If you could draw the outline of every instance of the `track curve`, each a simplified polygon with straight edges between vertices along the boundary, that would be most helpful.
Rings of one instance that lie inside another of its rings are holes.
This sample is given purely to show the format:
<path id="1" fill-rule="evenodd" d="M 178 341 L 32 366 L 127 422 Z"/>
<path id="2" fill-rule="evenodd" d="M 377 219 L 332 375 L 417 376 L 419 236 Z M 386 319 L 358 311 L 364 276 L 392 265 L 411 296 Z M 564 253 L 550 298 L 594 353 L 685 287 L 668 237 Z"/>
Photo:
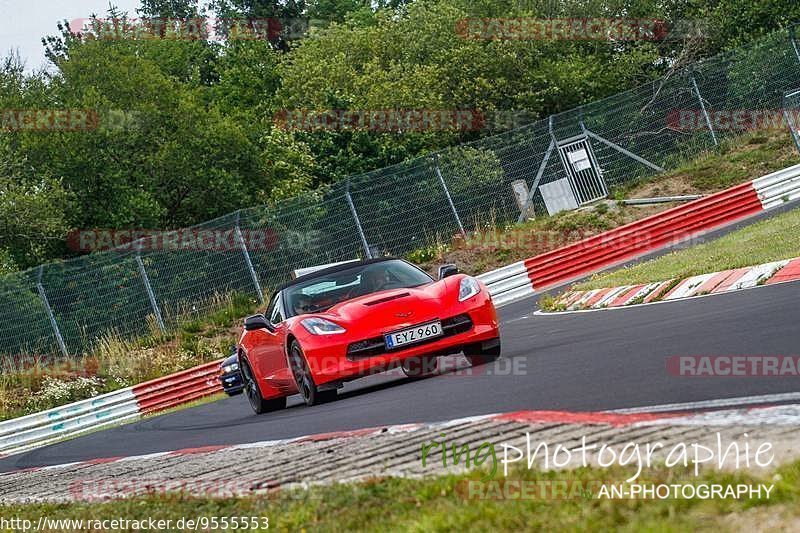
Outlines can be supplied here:
<path id="1" fill-rule="evenodd" d="M 307 409 L 295 396 L 286 410 L 256 417 L 243 397 L 236 397 L 106 430 L 0 460 L 0 471 L 119 456 L 134 455 L 205 446 L 235 444 L 402 423 L 438 421 L 474 415 L 519 410 L 580 410 L 593 411 L 798 391 L 798 378 L 684 378 L 667 375 L 665 358 L 676 355 L 797 355 L 800 344 L 800 319 L 797 304 L 800 299 L 800 281 L 704 298 L 605 312 L 533 317 L 536 306 L 535 298 L 501 308 L 503 359 L 479 372 L 453 372 L 416 382 L 396 375 L 380 375 L 348 384 L 336 402 Z M 452 358 L 450 367 L 468 366 L 461 358 Z"/>

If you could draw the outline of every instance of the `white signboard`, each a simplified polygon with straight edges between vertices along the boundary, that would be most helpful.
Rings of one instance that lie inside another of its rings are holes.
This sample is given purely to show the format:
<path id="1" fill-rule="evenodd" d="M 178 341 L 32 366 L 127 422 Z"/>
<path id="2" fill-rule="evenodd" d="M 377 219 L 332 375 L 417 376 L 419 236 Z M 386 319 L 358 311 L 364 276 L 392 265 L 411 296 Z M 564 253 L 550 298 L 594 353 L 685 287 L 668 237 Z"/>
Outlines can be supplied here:
<path id="1" fill-rule="evenodd" d="M 568 152 L 568 156 L 574 170 L 577 172 L 591 168 L 591 163 L 587 151 L 584 149 L 580 149 L 573 152 Z"/>

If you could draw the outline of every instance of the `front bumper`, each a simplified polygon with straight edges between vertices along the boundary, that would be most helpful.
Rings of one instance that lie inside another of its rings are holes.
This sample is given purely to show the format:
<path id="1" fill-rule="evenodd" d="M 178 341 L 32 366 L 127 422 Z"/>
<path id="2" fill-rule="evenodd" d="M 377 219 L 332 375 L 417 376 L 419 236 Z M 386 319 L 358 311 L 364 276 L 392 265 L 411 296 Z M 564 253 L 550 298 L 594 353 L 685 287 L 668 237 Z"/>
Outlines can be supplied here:
<path id="1" fill-rule="evenodd" d="M 240 371 L 238 371 L 220 375 L 219 380 L 225 392 L 230 395 L 234 395 L 242 392 L 244 385 L 242 376 Z"/>
<path id="2" fill-rule="evenodd" d="M 325 343 L 319 346 L 302 346 L 317 385 L 346 381 L 360 377 L 390 370 L 397 367 L 403 360 L 416 357 L 453 354 L 461 351 L 466 344 L 490 341 L 499 337 L 499 327 L 495 309 L 489 297 L 485 296 L 472 304 L 457 305 L 444 311 L 439 318 L 444 326 L 449 321 L 463 315 L 468 315 L 472 326 L 467 329 L 457 328 L 450 334 L 420 344 L 393 350 L 382 349 L 378 347 L 372 352 L 366 351 L 359 354 L 348 353 L 348 348 L 355 343 L 343 339 L 340 344 Z"/>

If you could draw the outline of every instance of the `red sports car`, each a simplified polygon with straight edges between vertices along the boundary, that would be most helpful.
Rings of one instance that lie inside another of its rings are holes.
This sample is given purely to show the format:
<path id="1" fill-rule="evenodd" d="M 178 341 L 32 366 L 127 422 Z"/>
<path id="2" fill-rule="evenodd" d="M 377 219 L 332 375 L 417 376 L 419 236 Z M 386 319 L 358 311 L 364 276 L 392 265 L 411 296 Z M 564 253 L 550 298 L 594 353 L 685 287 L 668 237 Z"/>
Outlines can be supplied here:
<path id="1" fill-rule="evenodd" d="M 287 397 L 299 392 L 308 406 L 333 399 L 344 382 L 401 366 L 408 376 L 421 377 L 436 371 L 437 356 L 462 352 L 473 365 L 489 362 L 499 358 L 501 349 L 496 311 L 486 287 L 475 278 L 459 273 L 454 264 L 440 267 L 438 281 L 408 262 L 393 257 L 344 263 L 303 275 L 275 291 L 264 315 L 248 316 L 239 343 L 239 354 L 246 395 L 256 414 L 285 407 Z"/>

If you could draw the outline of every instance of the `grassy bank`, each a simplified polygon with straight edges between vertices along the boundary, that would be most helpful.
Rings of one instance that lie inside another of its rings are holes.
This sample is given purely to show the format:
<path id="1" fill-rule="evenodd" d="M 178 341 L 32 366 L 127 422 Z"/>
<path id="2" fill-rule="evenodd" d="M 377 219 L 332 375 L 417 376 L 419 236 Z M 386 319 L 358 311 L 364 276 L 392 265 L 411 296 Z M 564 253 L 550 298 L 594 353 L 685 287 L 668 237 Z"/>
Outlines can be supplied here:
<path id="1" fill-rule="evenodd" d="M 557 248 L 676 206 L 670 203 L 645 206 L 626 206 L 612 201 L 598 204 L 580 210 L 560 213 L 552 217 L 538 215 L 535 220 L 503 227 L 489 221 L 485 228 L 470 234 L 466 240 L 460 239 L 438 243 L 409 254 L 409 258 L 432 272 L 442 263 L 454 263 L 465 272 L 477 274 Z M 666 173 L 654 175 L 633 185 L 613 191 L 613 199 L 709 194 L 790 166 L 800 161 L 788 132 L 767 131 L 750 133 L 723 142 L 717 151 L 706 153 Z"/>
<path id="2" fill-rule="evenodd" d="M 661 281 L 673 278 L 677 279 L 724 270 L 750 266 L 800 256 L 800 208 L 788 212 L 756 223 L 715 240 L 696 245 L 690 248 L 675 251 L 661 257 L 626 268 L 607 273 L 598 273 L 587 281 L 574 285 L 574 289 L 581 290 L 637 284 Z"/>
<path id="3" fill-rule="evenodd" d="M 790 531 L 800 523 L 800 461 L 761 474 L 709 472 L 695 478 L 690 472 L 664 468 L 649 470 L 641 483 L 749 485 L 774 485 L 769 499 L 683 499 L 647 500 L 598 498 L 597 483 L 615 484 L 631 476 L 634 470 L 619 467 L 606 470 L 586 468 L 571 471 L 549 472 L 522 469 L 508 475 L 512 483 L 527 483 L 527 487 L 552 487 L 566 480 L 570 487 L 567 497 L 553 497 L 534 490 L 529 498 L 506 498 L 469 498 L 470 494 L 498 494 L 490 490 L 501 485 L 474 485 L 471 493 L 469 483 L 481 483 L 481 472 L 416 480 L 388 478 L 353 484 L 342 484 L 251 498 L 209 499 L 156 495 L 107 503 L 0 505 L 0 514 L 7 519 L 14 517 L 37 521 L 41 515 L 54 519 L 112 519 L 120 517 L 131 519 L 179 519 L 185 517 L 267 517 L 271 530 L 288 531 L 557 531 L 736 531 L 761 529 L 768 523 L 770 529 Z M 587 492 L 576 491 L 582 487 L 589 487 Z"/>
<path id="4" fill-rule="evenodd" d="M 163 334 L 156 328 L 151 328 L 152 334 L 133 340 L 126 340 L 112 333 L 100 339 L 92 352 L 71 360 L 57 361 L 26 360 L 4 361 L 0 379 L 0 421 L 55 407 L 140 383 L 218 359 L 228 354 L 240 331 L 242 317 L 253 312 L 257 304 L 249 297 L 236 294 L 218 298 L 215 303 L 216 311 L 210 314 L 184 320 L 171 332 Z"/>

